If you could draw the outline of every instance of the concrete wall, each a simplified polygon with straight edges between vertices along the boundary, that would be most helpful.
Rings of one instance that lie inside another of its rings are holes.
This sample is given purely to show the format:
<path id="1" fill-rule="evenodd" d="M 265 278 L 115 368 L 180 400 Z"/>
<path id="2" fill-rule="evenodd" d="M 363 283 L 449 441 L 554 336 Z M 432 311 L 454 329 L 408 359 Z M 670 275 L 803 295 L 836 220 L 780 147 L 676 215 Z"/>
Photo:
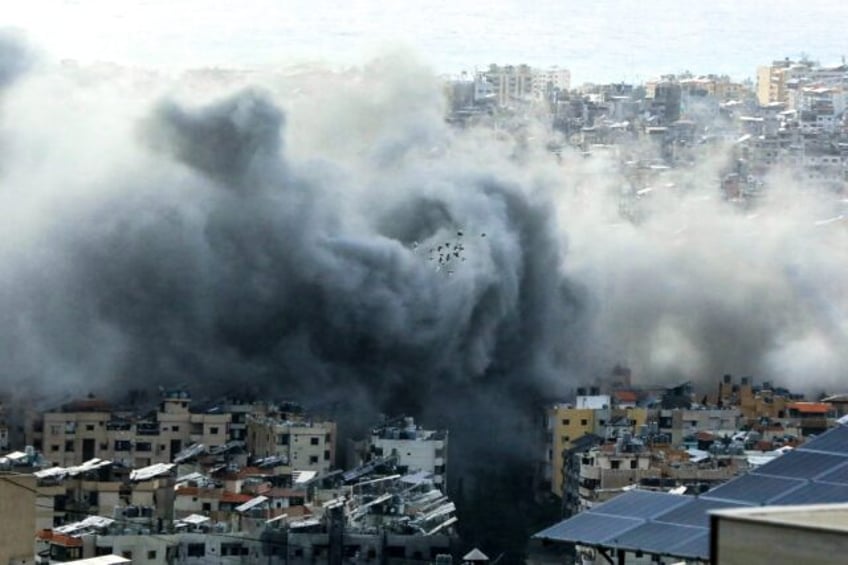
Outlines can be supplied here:
<path id="1" fill-rule="evenodd" d="M 36 479 L 32 476 L 5 474 L 0 474 L 0 564 L 4 565 L 13 560 L 21 564 L 34 562 L 34 538 L 36 530 Z"/>
<path id="2" fill-rule="evenodd" d="M 718 524 L 718 550 L 715 562 L 724 565 L 792 565 L 806 563 L 824 565 L 845 563 L 848 552 L 848 533 L 823 530 L 803 529 L 773 523 L 719 519 Z"/>

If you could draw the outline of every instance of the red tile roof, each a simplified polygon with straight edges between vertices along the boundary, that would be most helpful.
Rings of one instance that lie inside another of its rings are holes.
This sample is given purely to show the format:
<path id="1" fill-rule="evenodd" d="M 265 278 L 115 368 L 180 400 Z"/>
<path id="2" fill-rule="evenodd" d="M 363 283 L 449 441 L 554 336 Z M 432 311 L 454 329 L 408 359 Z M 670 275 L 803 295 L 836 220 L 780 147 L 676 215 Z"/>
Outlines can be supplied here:
<path id="1" fill-rule="evenodd" d="M 51 530 L 42 530 L 36 533 L 37 538 L 59 545 L 67 547 L 81 547 L 84 541 L 80 538 L 58 533 Z"/>
<path id="2" fill-rule="evenodd" d="M 241 504 L 246 502 L 254 498 L 250 495 L 246 494 L 232 493 L 224 490 L 220 498 L 220 502 L 225 503 L 236 503 Z"/>
<path id="3" fill-rule="evenodd" d="M 638 394 L 634 391 L 618 390 L 613 392 L 614 398 L 620 402 L 635 403 L 638 399 Z"/>
<path id="4" fill-rule="evenodd" d="M 814 402 L 797 402 L 789 404 L 788 408 L 803 414 L 826 414 L 832 410 L 832 406 L 828 403 Z"/>

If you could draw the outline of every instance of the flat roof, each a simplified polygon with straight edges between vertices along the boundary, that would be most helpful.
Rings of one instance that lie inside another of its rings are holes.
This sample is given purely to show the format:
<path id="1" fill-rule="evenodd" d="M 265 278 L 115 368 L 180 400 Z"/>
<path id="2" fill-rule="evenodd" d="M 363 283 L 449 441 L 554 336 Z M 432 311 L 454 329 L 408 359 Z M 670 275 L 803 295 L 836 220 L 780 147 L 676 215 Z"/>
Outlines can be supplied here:
<path id="1" fill-rule="evenodd" d="M 767 505 L 792 505 L 823 502 L 848 503 L 848 426 L 839 425 L 789 452 L 745 474 L 716 487 L 698 497 L 637 490 L 631 490 L 537 533 L 533 538 L 597 547 L 639 551 L 651 554 L 706 560 L 709 556 L 709 539 L 708 516 L 722 509 L 746 507 L 753 513 L 748 519 L 759 520 Z M 832 511 L 816 514 L 806 507 L 789 506 L 796 514 L 784 514 L 782 523 L 806 524 L 806 527 L 824 528 L 824 522 L 838 522 L 831 529 L 848 532 L 848 504 L 823 507 Z M 675 535 L 676 543 L 667 537 L 672 531 Z M 735 514 L 719 514 L 733 518 Z"/>
<path id="2" fill-rule="evenodd" d="M 711 511 L 711 515 L 734 520 L 757 522 L 765 522 L 774 524 L 833 531 L 843 533 L 848 531 L 848 503 L 835 504 L 831 503 L 817 504 L 727 509 Z"/>

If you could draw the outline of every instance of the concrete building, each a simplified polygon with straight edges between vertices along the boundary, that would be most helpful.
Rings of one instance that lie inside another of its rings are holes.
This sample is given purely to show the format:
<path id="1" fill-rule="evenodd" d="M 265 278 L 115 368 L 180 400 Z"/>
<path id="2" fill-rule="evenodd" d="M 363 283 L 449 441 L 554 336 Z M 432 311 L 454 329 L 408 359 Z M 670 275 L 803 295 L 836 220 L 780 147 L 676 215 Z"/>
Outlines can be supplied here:
<path id="1" fill-rule="evenodd" d="M 793 565 L 798 563 L 835 564 L 844 563 L 848 548 L 848 504 L 821 504 L 815 505 L 764 507 L 717 510 L 712 512 L 710 518 L 711 535 L 716 541 L 710 556 L 710 563 L 726 565 Z"/>
<path id="2" fill-rule="evenodd" d="M 762 107 L 774 102 L 787 103 L 789 98 L 789 91 L 798 84 L 799 79 L 809 75 L 814 64 L 808 61 L 794 62 L 788 59 L 775 61 L 771 65 L 759 67 L 757 71 L 757 100 Z"/>
<path id="3" fill-rule="evenodd" d="M 28 475 L 21 475 L 9 473 L 0 473 L 0 564 L 27 565 L 34 563 L 34 550 L 33 537 L 36 530 L 36 511 L 37 485 L 35 477 Z"/>
<path id="4" fill-rule="evenodd" d="M 550 100 L 552 95 L 556 92 L 564 92 L 569 90 L 571 85 L 571 76 L 569 70 L 556 67 L 552 67 L 547 69 L 532 69 L 532 87 L 533 97 L 537 100 Z"/>
<path id="5" fill-rule="evenodd" d="M 572 443 L 595 430 L 595 410 L 588 408 L 578 409 L 569 404 L 557 404 L 548 408 L 546 416 L 547 443 L 545 467 L 543 479 L 550 482 L 550 491 L 557 496 L 562 496 L 564 479 L 563 470 L 563 453 L 572 447 Z"/>
<path id="6" fill-rule="evenodd" d="M 329 421 L 318 421 L 288 413 L 275 413 L 273 411 L 264 416 L 250 415 L 247 419 L 247 448 L 256 458 L 279 457 L 282 463 L 296 470 L 310 470 L 325 474 L 335 467 L 336 423 Z"/>
<path id="7" fill-rule="evenodd" d="M 633 437 L 646 425 L 648 418 L 648 409 L 635 406 L 635 397 L 629 394 L 617 395 L 633 402 L 624 407 L 614 407 L 615 391 L 613 395 L 583 394 L 577 396 L 574 404 L 555 404 L 547 409 L 544 420 L 545 426 L 545 456 L 542 461 L 541 478 L 544 485 L 548 487 L 550 492 L 559 497 L 563 496 L 565 477 L 565 462 L 564 455 L 575 447 L 580 439 L 587 435 L 600 437 L 604 441 L 614 440 L 626 433 Z M 598 392 L 595 388 L 587 392 Z M 581 388 L 579 392 L 586 391 Z"/>
<path id="8" fill-rule="evenodd" d="M 444 491 L 446 487 L 447 472 L 448 430 L 425 430 L 415 425 L 413 417 L 406 417 L 402 419 L 373 429 L 370 438 L 370 454 L 375 457 L 396 456 L 398 471 L 404 473 L 422 471 L 432 474 L 434 483 Z"/>
<path id="9" fill-rule="evenodd" d="M 56 465 L 67 467 L 79 465 L 94 458 L 119 461 L 133 468 L 172 461 L 175 455 L 191 444 L 203 444 L 209 448 L 222 446 L 228 441 L 228 428 L 231 418 L 229 413 L 199 413 L 190 411 L 191 397 L 187 391 L 169 391 L 163 393 L 158 411 L 149 416 L 139 416 L 127 411 L 113 411 L 108 403 L 94 398 L 72 402 L 55 411 L 46 412 L 29 426 L 26 442 L 44 453 L 45 457 Z"/>
<path id="10" fill-rule="evenodd" d="M 483 74 L 487 82 L 492 85 L 492 90 L 500 107 L 513 107 L 527 103 L 532 99 L 533 91 L 533 70 L 527 65 L 514 65 L 499 66 L 493 63 Z"/>

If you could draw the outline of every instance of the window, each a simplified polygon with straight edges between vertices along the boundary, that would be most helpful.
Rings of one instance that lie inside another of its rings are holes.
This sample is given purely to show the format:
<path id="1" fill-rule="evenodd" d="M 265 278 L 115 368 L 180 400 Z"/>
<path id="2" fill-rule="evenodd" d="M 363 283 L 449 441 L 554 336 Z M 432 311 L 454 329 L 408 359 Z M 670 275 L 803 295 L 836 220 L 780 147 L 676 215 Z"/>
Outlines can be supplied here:
<path id="1" fill-rule="evenodd" d="M 69 440 L 65 442 L 65 451 L 68 452 L 73 452 L 74 450 L 74 442 Z"/>
<path id="2" fill-rule="evenodd" d="M 562 422 L 562 424 L 566 426 L 570 425 L 570 419 L 563 419 Z"/>
<path id="3" fill-rule="evenodd" d="M 587 426 L 588 424 L 588 420 L 586 419 L 581 419 L 580 423 L 582 427 L 583 426 Z"/>
<path id="4" fill-rule="evenodd" d="M 562 436 L 562 442 L 564 443 L 568 443 L 570 440 L 570 436 L 566 435 L 564 436 Z"/>
<path id="5" fill-rule="evenodd" d="M 108 449 L 108 443 L 106 442 L 102 442 L 100 443 L 99 444 L 99 449 L 104 451 Z"/>
<path id="6" fill-rule="evenodd" d="M 147 559 L 150 560 L 155 560 L 157 556 L 157 552 L 154 550 L 148 550 L 147 553 Z"/>
<path id="7" fill-rule="evenodd" d="M 620 468 L 620 463 L 622 463 L 618 460 L 615 460 L 611 461 L 611 469 L 616 470 Z"/>
<path id="8" fill-rule="evenodd" d="M 638 462 L 636 459 L 632 459 L 630 462 L 630 468 L 633 469 L 637 469 L 638 467 Z"/>
<path id="9" fill-rule="evenodd" d="M 324 459 L 325 461 L 329 461 L 330 459 L 330 452 L 329 450 L 325 450 L 324 453 Z"/>
<path id="10" fill-rule="evenodd" d="M 317 437 L 311 437 L 310 440 L 310 444 L 313 445 L 319 445 L 319 438 Z"/>
<path id="11" fill-rule="evenodd" d="M 207 512 L 211 511 L 211 503 L 207 502 L 203 502 L 205 503 L 202 503 L 202 511 Z"/>
<path id="12" fill-rule="evenodd" d="M 133 554 L 131 550 L 125 550 L 123 551 L 122 552 L 122 557 L 132 560 L 132 554 Z"/>
<path id="13" fill-rule="evenodd" d="M 56 444 L 52 445 L 51 446 L 51 451 L 56 452 L 58 452 L 60 448 L 60 446 Z"/>
<path id="14" fill-rule="evenodd" d="M 178 432 L 179 430 L 179 426 L 177 425 L 173 425 L 172 427 L 172 431 L 174 432 Z"/>
<path id="15" fill-rule="evenodd" d="M 312 464 L 317 464 L 318 462 L 318 457 L 317 455 L 313 455 L 309 457 L 309 463 Z"/>
<path id="16" fill-rule="evenodd" d="M 201 543 L 189 543 L 187 546 L 187 557 L 205 557 L 205 544 Z"/>
<path id="17" fill-rule="evenodd" d="M 219 432 L 219 428 L 217 427 L 210 427 L 210 434 L 213 435 L 217 435 Z"/>
<path id="18" fill-rule="evenodd" d="M 248 548 L 239 543 L 221 543 L 221 556 L 235 556 L 247 554 L 243 552 Z"/>
<path id="19" fill-rule="evenodd" d="M 137 442 L 135 446 L 136 451 L 143 452 L 150 452 L 152 449 L 152 444 L 148 442 Z"/>
<path id="20" fill-rule="evenodd" d="M 87 424 L 85 429 L 87 430 L 85 431 L 93 431 L 94 429 L 94 425 L 92 424 Z"/>
<path id="21" fill-rule="evenodd" d="M 131 442 L 127 440 L 114 440 L 114 451 L 131 451 Z"/>

